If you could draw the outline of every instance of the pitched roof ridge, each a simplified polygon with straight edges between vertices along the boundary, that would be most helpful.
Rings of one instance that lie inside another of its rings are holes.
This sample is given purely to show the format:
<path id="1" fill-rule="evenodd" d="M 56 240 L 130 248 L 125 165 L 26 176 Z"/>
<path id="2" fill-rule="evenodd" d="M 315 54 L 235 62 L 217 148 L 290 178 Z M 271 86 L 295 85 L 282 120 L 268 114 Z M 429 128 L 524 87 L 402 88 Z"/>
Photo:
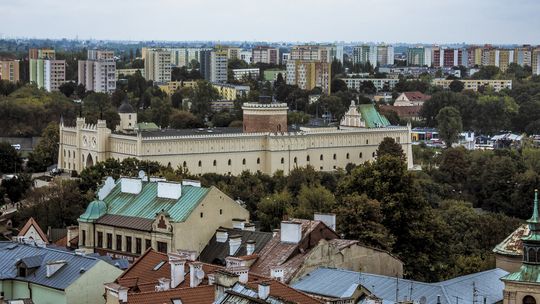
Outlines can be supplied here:
<path id="1" fill-rule="evenodd" d="M 27 221 L 23 227 L 20 231 L 18 235 L 18 236 L 22 236 L 30 229 L 33 225 L 36 231 L 40 236 L 47 244 L 49 243 L 48 238 L 48 237 L 43 231 L 37 222 L 33 217 L 30 217 Z"/>
<path id="2" fill-rule="evenodd" d="M 164 254 L 153 250 L 154 249 L 150 247 L 131 264 L 115 281 L 122 278 L 132 278 L 130 277 L 125 277 L 126 274 L 131 270 L 147 255 L 151 252 L 162 254 Z"/>

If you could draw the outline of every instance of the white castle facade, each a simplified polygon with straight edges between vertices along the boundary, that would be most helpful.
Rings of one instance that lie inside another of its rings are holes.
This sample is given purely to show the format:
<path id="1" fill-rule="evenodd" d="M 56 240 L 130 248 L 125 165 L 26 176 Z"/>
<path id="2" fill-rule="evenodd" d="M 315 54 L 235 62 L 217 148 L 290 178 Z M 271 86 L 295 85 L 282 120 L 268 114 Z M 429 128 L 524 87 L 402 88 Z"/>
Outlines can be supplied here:
<path id="1" fill-rule="evenodd" d="M 411 126 L 392 126 L 369 128 L 353 103 L 341 123 L 339 127 L 302 127 L 295 131 L 269 132 L 267 124 L 277 121 L 274 116 L 268 118 L 268 105 L 249 104 L 244 106 L 244 129 L 224 128 L 184 130 L 163 129 L 150 131 L 142 131 L 137 129 L 135 112 L 124 104 L 119 108 L 121 123 L 114 132 L 107 127 L 105 121 L 99 120 L 95 125 L 85 123 L 85 118 L 78 118 L 75 126 L 60 125 L 60 135 L 58 167 L 63 169 L 80 171 L 87 167 L 110 158 L 121 160 L 132 157 L 141 160 L 156 161 L 166 166 L 170 165 L 174 168 L 181 166 L 186 167 L 193 174 L 213 173 L 237 175 L 246 170 L 253 172 L 259 171 L 270 174 L 282 169 L 286 175 L 296 167 L 303 167 L 310 165 L 319 171 L 330 171 L 344 167 L 349 163 L 358 164 L 375 159 L 379 143 L 386 137 L 393 138 L 402 145 L 409 169 L 412 165 Z M 286 115 L 286 106 L 282 114 Z M 258 128 L 265 131 L 257 132 Z M 277 128 L 282 128 L 281 122 Z"/>

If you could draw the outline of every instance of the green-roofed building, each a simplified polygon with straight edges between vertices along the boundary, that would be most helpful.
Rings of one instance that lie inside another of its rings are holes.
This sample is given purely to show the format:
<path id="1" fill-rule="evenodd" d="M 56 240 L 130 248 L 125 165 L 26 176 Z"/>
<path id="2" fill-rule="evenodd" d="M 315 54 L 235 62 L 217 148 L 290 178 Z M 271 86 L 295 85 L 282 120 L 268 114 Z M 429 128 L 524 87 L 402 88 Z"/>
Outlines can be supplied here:
<path id="1" fill-rule="evenodd" d="M 92 201 L 79 219 L 79 248 L 92 252 L 133 260 L 147 249 L 153 248 L 164 253 L 179 250 L 190 250 L 199 253 L 205 246 L 219 227 L 233 227 L 233 220 L 249 221 L 249 212 L 238 203 L 215 187 L 203 187 L 197 181 L 169 182 L 163 179 L 155 179 L 142 176 L 139 178 L 121 178 L 116 181 L 109 176 L 98 191 L 96 200 Z"/>
<path id="2" fill-rule="evenodd" d="M 530 232 L 522 237 L 523 247 L 523 258 L 522 265 L 519 271 L 509 274 L 500 279 L 505 283 L 503 304 L 533 304 L 540 303 L 540 217 L 538 207 L 538 191 L 535 190 L 533 213 L 532 217 L 527 222 Z"/>

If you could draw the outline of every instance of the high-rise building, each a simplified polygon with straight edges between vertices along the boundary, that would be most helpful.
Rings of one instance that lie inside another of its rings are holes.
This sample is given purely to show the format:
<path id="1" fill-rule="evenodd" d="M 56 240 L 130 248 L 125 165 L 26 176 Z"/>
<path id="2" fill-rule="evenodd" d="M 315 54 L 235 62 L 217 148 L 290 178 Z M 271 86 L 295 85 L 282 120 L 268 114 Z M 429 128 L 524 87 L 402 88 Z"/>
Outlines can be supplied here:
<path id="1" fill-rule="evenodd" d="M 538 48 L 533 49 L 532 54 L 531 62 L 532 70 L 533 75 L 540 75 L 540 48 L 536 47 Z"/>
<path id="2" fill-rule="evenodd" d="M 248 64 L 252 63 L 252 58 L 253 52 L 251 51 L 241 51 L 240 54 L 240 59 L 247 63 Z"/>
<path id="3" fill-rule="evenodd" d="M 419 47 L 414 47 L 408 48 L 407 53 L 407 65 L 410 66 L 431 66 L 432 64 L 432 49 L 428 47 L 418 46 Z"/>
<path id="4" fill-rule="evenodd" d="M 513 62 L 521 66 L 531 66 L 532 62 L 532 49 L 530 45 L 523 45 L 522 47 L 518 47 L 514 49 L 514 57 Z"/>
<path id="5" fill-rule="evenodd" d="M 235 59 L 240 59 L 241 48 L 233 47 L 227 47 L 223 49 L 226 50 L 227 54 L 227 58 L 228 60 Z"/>
<path id="6" fill-rule="evenodd" d="M 330 94 L 331 86 L 330 87 L 331 77 L 331 64 L 332 63 L 318 60 L 292 60 L 292 59 L 287 62 L 287 71 L 286 82 L 290 85 L 297 85 L 300 89 L 307 90 L 311 90 L 316 87 L 321 88 L 323 93 Z"/>
<path id="7" fill-rule="evenodd" d="M 280 53 L 278 48 L 276 48 L 265 46 L 256 46 L 256 47 L 252 49 L 252 63 L 261 63 L 272 64 L 276 65 L 280 64 L 280 57 L 279 53 Z"/>
<path id="8" fill-rule="evenodd" d="M 335 45 L 298 45 L 292 47 L 290 54 L 290 60 L 303 60 L 308 61 L 315 60 L 323 62 L 331 62 L 335 59 L 340 60 L 338 57 L 339 53 L 340 53 Z"/>
<path id="9" fill-rule="evenodd" d="M 65 82 L 65 66 L 66 68 L 65 60 L 55 60 L 55 51 L 48 49 L 29 49 L 29 66 L 30 82 L 35 83 L 40 88 L 42 88 L 50 92 L 53 91 L 58 91 L 59 87 Z"/>
<path id="10" fill-rule="evenodd" d="M 0 60 L 0 79 L 2 80 L 6 80 L 12 82 L 17 82 L 20 80 L 20 76 L 19 72 L 20 68 L 19 60 Z"/>
<path id="11" fill-rule="evenodd" d="M 201 50 L 199 53 L 199 71 L 200 73 L 206 81 L 211 81 L 211 56 L 212 50 Z"/>
<path id="12" fill-rule="evenodd" d="M 462 49 L 446 48 L 442 47 L 438 47 L 433 49 L 433 67 L 452 67 L 461 65 L 466 66 L 468 63 L 467 56 L 467 52 Z"/>
<path id="13" fill-rule="evenodd" d="M 105 93 L 111 93 L 115 91 L 116 87 L 116 82 L 115 78 L 116 70 L 116 64 L 114 60 L 114 51 L 96 50 L 88 50 L 88 56 L 87 60 L 78 60 L 78 83 L 85 86 L 86 90 L 91 91 Z"/>
<path id="14" fill-rule="evenodd" d="M 382 66 L 393 65 L 394 63 L 394 50 L 393 46 L 385 45 L 380 45 L 378 46 L 377 47 L 377 66 Z"/>
<path id="15" fill-rule="evenodd" d="M 353 49 L 353 63 L 356 64 L 365 64 L 369 62 L 374 68 L 377 64 L 377 46 L 364 44 L 364 45 L 355 46 Z"/>
<path id="16" fill-rule="evenodd" d="M 227 71 L 228 65 L 228 54 L 227 50 L 222 49 L 218 49 L 211 52 L 210 57 L 210 81 L 216 83 L 227 83 L 228 69 Z"/>
<path id="17" fill-rule="evenodd" d="M 145 80 L 151 80 L 157 83 L 165 83 L 171 81 L 171 51 L 166 49 L 147 49 L 145 56 Z"/>
<path id="18" fill-rule="evenodd" d="M 503 72 L 507 70 L 510 64 L 514 62 L 514 50 L 506 49 L 498 49 L 497 52 L 498 61 L 496 62 L 501 71 Z"/>
<path id="19" fill-rule="evenodd" d="M 482 65 L 482 61 L 483 55 L 482 57 L 483 52 L 483 48 L 478 46 L 472 46 L 467 49 L 468 58 L 468 62 L 467 62 L 469 67 L 480 66 Z"/>

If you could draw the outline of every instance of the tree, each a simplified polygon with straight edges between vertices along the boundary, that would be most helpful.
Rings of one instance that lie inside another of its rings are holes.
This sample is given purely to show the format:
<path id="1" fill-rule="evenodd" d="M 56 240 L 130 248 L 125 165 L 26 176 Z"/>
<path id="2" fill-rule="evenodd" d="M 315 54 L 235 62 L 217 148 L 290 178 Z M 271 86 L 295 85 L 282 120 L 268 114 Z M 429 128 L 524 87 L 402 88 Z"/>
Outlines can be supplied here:
<path id="1" fill-rule="evenodd" d="M 75 91 L 77 87 L 76 83 L 72 81 L 68 81 L 70 82 L 66 82 L 59 86 L 58 90 L 66 96 L 66 97 L 70 97 Z"/>
<path id="2" fill-rule="evenodd" d="M 185 111 L 180 111 L 176 110 L 178 111 L 173 111 L 170 117 L 170 124 L 171 128 L 178 129 L 195 128 L 199 128 L 204 126 L 204 125 L 196 116 L 189 112 Z"/>
<path id="3" fill-rule="evenodd" d="M 11 173 L 19 171 L 22 171 L 21 168 L 22 161 L 19 154 L 11 144 L 7 142 L 0 142 L 0 174 L 7 173 Z"/>
<path id="4" fill-rule="evenodd" d="M 86 96 L 86 88 L 84 84 L 80 83 L 79 83 L 75 89 L 75 93 L 79 99 L 84 99 Z"/>
<path id="5" fill-rule="evenodd" d="M 119 107 L 122 103 L 127 97 L 127 95 L 125 91 L 123 89 L 117 88 L 111 95 L 111 99 L 112 105 L 116 106 L 114 107 Z"/>
<path id="6" fill-rule="evenodd" d="M 0 199 L 4 199 L 5 195 L 13 202 L 19 202 L 23 198 L 30 187 L 31 187 L 32 183 L 31 175 L 22 173 L 24 174 L 19 174 L 11 178 L 3 179 L 0 185 Z"/>
<path id="7" fill-rule="evenodd" d="M 51 122 L 45 129 L 42 134 L 41 138 L 33 152 L 30 153 L 28 162 L 27 167 L 31 169 L 35 172 L 42 172 L 46 170 L 48 166 L 56 163 L 58 159 L 59 128 L 59 124 L 55 122 Z"/>
<path id="8" fill-rule="evenodd" d="M 401 145 L 395 142 L 394 138 L 386 137 L 385 137 L 381 143 L 379 145 L 376 153 L 377 157 L 381 157 L 385 155 L 388 155 L 396 157 L 401 158 L 405 161 L 405 156 L 402 149 Z"/>
<path id="9" fill-rule="evenodd" d="M 335 93 L 339 91 L 347 91 L 348 89 L 348 88 L 346 84 L 342 79 L 336 78 L 332 80 L 331 85 L 331 93 Z"/>
<path id="10" fill-rule="evenodd" d="M 464 89 L 464 83 L 458 80 L 453 80 L 449 85 L 450 90 L 453 92 L 459 93 L 460 92 Z"/>
<path id="11" fill-rule="evenodd" d="M 461 116 L 459 112 L 456 108 L 452 107 L 443 107 L 439 112 L 436 118 L 438 125 L 439 134 L 440 138 L 444 141 L 447 147 L 451 147 L 453 143 L 457 142 L 459 138 L 459 135 L 462 130 L 462 125 Z"/>
<path id="12" fill-rule="evenodd" d="M 177 109 L 181 108 L 182 107 L 183 97 L 182 93 L 179 91 L 177 91 L 173 93 L 170 98 L 172 106 Z"/>
<path id="13" fill-rule="evenodd" d="M 291 206 L 292 198 L 291 194 L 287 191 L 282 191 L 282 192 L 273 194 L 270 196 L 263 198 L 257 207 L 257 217 L 259 218 L 261 225 L 261 231 L 272 231 L 273 228 L 279 227 L 281 220 L 289 213 Z"/>
<path id="14" fill-rule="evenodd" d="M 328 190 L 322 186 L 318 185 L 314 187 L 310 187 L 303 185 L 296 199 L 299 204 L 295 207 L 293 212 L 293 216 L 299 218 L 312 218 L 315 212 L 322 212 L 324 213 L 331 212 L 335 205 L 335 198 L 333 194 Z"/>
<path id="15" fill-rule="evenodd" d="M 341 202 L 337 204 L 333 211 L 336 215 L 338 221 L 337 226 L 339 232 L 344 234 L 345 238 L 359 240 L 362 244 L 386 250 L 390 250 L 395 241 L 394 237 L 382 223 L 384 217 L 381 204 L 376 200 L 370 199 L 364 194 L 360 195 L 356 194 L 352 194 L 342 198 Z"/>
<path id="16" fill-rule="evenodd" d="M 493 135 L 502 130 L 506 130 L 510 128 L 513 117 L 518 113 L 519 107 L 513 98 L 509 96 L 501 96 L 485 95 L 479 97 L 477 103 L 475 110 L 475 117 L 474 125 L 475 129 L 483 134 Z"/>
<path id="17" fill-rule="evenodd" d="M 210 102 L 213 101 L 218 100 L 220 96 L 218 91 L 212 86 L 212 84 L 206 81 L 198 81 L 196 85 L 193 89 L 190 98 L 191 104 L 191 112 L 197 116 L 201 119 L 211 114 L 211 109 Z"/>

